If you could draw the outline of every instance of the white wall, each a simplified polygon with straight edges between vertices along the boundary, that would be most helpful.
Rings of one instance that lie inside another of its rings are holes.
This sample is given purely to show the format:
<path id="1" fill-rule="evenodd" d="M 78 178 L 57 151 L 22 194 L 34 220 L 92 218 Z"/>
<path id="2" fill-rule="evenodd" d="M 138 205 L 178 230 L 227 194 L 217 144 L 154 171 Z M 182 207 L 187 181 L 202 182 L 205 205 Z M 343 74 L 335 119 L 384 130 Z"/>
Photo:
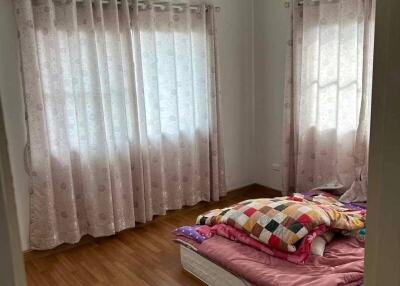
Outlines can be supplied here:
<path id="1" fill-rule="evenodd" d="M 223 94 L 222 103 L 222 120 L 226 167 L 227 186 L 229 190 L 253 183 L 252 173 L 252 158 L 254 151 L 252 139 L 253 123 L 253 107 L 252 28 L 253 21 L 252 12 L 252 1 L 234 0 L 214 0 L 215 5 L 220 6 L 221 10 L 217 16 L 219 53 L 220 57 L 221 90 Z M 22 244 L 24 250 L 28 249 L 29 221 L 29 201 L 28 178 L 24 170 L 23 153 L 26 140 L 23 101 L 19 71 L 18 58 L 17 31 L 12 9 L 11 0 L 1 0 L 0 6 L 0 84 L 5 114 L 6 129 L 9 142 L 9 148 L 16 195 L 16 199 Z"/>
<path id="2" fill-rule="evenodd" d="M 227 187 L 230 190 L 250 184 L 254 183 L 253 172 L 253 155 L 254 157 L 253 138 L 254 124 L 253 119 L 254 109 L 253 100 L 254 96 L 253 87 L 253 62 L 252 58 L 253 46 L 253 1 L 233 0 L 213 0 L 214 4 L 221 7 L 220 11 L 217 15 L 217 20 L 220 72 L 220 77 L 222 96 L 222 114 L 223 136 L 225 153 Z"/>
<path id="3" fill-rule="evenodd" d="M 0 285 L 5 286 L 22 286 L 26 285 L 26 279 L 23 259 L 21 251 L 17 214 L 15 200 L 15 194 L 13 186 L 13 182 L 8 150 L 8 144 L 6 136 L 5 127 L 3 120 L 3 109 L 0 99 Z M 0 88 L 0 93 L 2 92 Z"/>
<path id="4" fill-rule="evenodd" d="M 280 164 L 282 156 L 281 142 L 282 138 L 283 101 L 285 68 L 286 46 L 290 31 L 290 8 L 285 8 L 283 0 L 254 0 L 254 48 L 255 68 L 255 112 L 256 116 L 255 121 L 255 147 L 256 151 L 255 170 L 255 182 L 278 190 L 282 190 L 282 180 L 280 171 L 273 171 L 273 164 Z"/>
<path id="5" fill-rule="evenodd" d="M 15 198 L 17 206 L 18 217 L 22 242 L 22 247 L 25 251 L 28 247 L 29 208 L 28 178 L 24 170 L 24 148 L 26 140 L 26 135 L 24 117 L 24 108 L 18 60 L 17 35 L 16 25 L 13 12 L 12 0 L 1 0 L 0 5 L 0 88 L 4 113 L 6 129 L 8 139 L 10 160 L 14 180 Z"/>

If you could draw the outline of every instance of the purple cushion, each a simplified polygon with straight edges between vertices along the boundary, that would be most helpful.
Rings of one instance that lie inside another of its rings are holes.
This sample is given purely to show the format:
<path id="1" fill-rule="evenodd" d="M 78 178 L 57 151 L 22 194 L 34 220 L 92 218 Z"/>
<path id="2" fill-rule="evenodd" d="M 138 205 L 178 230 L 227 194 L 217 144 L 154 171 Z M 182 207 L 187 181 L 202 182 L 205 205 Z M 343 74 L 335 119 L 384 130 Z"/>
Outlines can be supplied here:
<path id="1" fill-rule="evenodd" d="M 198 226 L 183 226 L 174 230 L 174 234 L 178 235 L 179 236 L 183 236 L 194 240 L 200 243 L 201 243 L 208 238 L 204 236 L 197 232 L 197 230 Z"/>

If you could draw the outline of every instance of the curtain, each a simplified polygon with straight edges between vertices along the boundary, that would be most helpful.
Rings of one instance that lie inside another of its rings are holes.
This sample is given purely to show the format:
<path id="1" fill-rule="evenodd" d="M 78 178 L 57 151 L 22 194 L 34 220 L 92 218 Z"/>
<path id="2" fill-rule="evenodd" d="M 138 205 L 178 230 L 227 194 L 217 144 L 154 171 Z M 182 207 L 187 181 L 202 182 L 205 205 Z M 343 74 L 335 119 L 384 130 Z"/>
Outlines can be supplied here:
<path id="1" fill-rule="evenodd" d="M 292 31 L 291 38 L 288 42 L 288 57 L 286 71 L 284 110 L 284 138 L 283 187 L 285 192 L 303 192 L 318 188 L 327 188 L 338 189 L 342 191 L 349 190 L 345 196 L 347 200 L 366 201 L 368 154 L 372 77 L 373 42 L 374 38 L 374 0 L 324 0 L 318 1 L 306 0 L 299 6 L 298 1 L 294 1 L 292 17 Z"/>
<path id="2" fill-rule="evenodd" d="M 76 243 L 83 235 L 104 236 L 135 226 L 135 222 L 146 222 L 170 209 L 178 209 L 185 205 L 193 205 L 200 201 L 216 200 L 225 193 L 224 163 L 220 129 L 219 106 L 220 97 L 216 51 L 214 7 L 201 5 L 194 9 L 184 4 L 178 6 L 168 3 L 164 5 L 132 3 L 127 1 L 75 0 L 15 0 L 15 7 L 20 45 L 29 142 L 30 204 L 30 243 L 32 249 L 48 249 L 65 242 Z"/>

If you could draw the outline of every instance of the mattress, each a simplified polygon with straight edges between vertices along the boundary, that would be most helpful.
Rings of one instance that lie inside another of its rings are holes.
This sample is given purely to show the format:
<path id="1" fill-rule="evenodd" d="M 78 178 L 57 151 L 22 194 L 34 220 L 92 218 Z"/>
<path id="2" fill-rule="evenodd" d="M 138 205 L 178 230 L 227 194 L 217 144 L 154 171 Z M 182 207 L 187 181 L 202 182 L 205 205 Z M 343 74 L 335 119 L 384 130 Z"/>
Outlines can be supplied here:
<path id="1" fill-rule="evenodd" d="M 202 281 L 206 284 L 212 286 L 224 286 L 228 285 L 233 286 L 248 286 L 252 284 L 238 277 L 204 257 L 194 251 L 190 249 L 185 246 L 181 245 L 180 248 L 181 263 L 184 269 Z"/>

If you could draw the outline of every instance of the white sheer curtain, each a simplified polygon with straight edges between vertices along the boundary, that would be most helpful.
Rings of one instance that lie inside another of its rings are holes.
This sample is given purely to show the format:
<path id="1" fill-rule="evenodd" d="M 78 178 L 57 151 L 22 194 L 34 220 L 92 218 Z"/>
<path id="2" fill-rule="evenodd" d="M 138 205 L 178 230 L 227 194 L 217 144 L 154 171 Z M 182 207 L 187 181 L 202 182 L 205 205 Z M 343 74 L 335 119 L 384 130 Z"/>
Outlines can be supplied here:
<path id="1" fill-rule="evenodd" d="M 284 188 L 285 192 L 294 191 L 303 192 L 318 187 L 337 188 L 345 190 L 352 188 L 346 196 L 351 200 L 366 200 L 368 153 L 371 97 L 373 45 L 374 33 L 374 0 L 305 0 L 302 6 L 298 5 L 298 1 L 294 1 L 293 14 L 293 37 L 289 42 L 289 53 L 287 67 L 287 76 L 285 89 Z"/>
<path id="2" fill-rule="evenodd" d="M 212 6 L 199 5 L 197 10 L 183 4 L 181 8 L 168 4 L 162 7 L 150 4 L 142 5 L 135 0 L 131 6 L 127 0 L 117 1 L 86 0 L 79 2 L 72 0 L 15 0 L 15 10 L 19 32 L 30 147 L 31 209 L 30 246 L 35 249 L 48 249 L 64 242 L 75 243 L 84 235 L 103 236 L 134 226 L 136 222 L 146 222 L 156 215 L 165 214 L 167 210 L 180 208 L 184 205 L 192 205 L 202 200 L 216 200 L 225 193 L 224 165 L 218 113 L 219 96 L 215 39 L 214 10 Z"/>

